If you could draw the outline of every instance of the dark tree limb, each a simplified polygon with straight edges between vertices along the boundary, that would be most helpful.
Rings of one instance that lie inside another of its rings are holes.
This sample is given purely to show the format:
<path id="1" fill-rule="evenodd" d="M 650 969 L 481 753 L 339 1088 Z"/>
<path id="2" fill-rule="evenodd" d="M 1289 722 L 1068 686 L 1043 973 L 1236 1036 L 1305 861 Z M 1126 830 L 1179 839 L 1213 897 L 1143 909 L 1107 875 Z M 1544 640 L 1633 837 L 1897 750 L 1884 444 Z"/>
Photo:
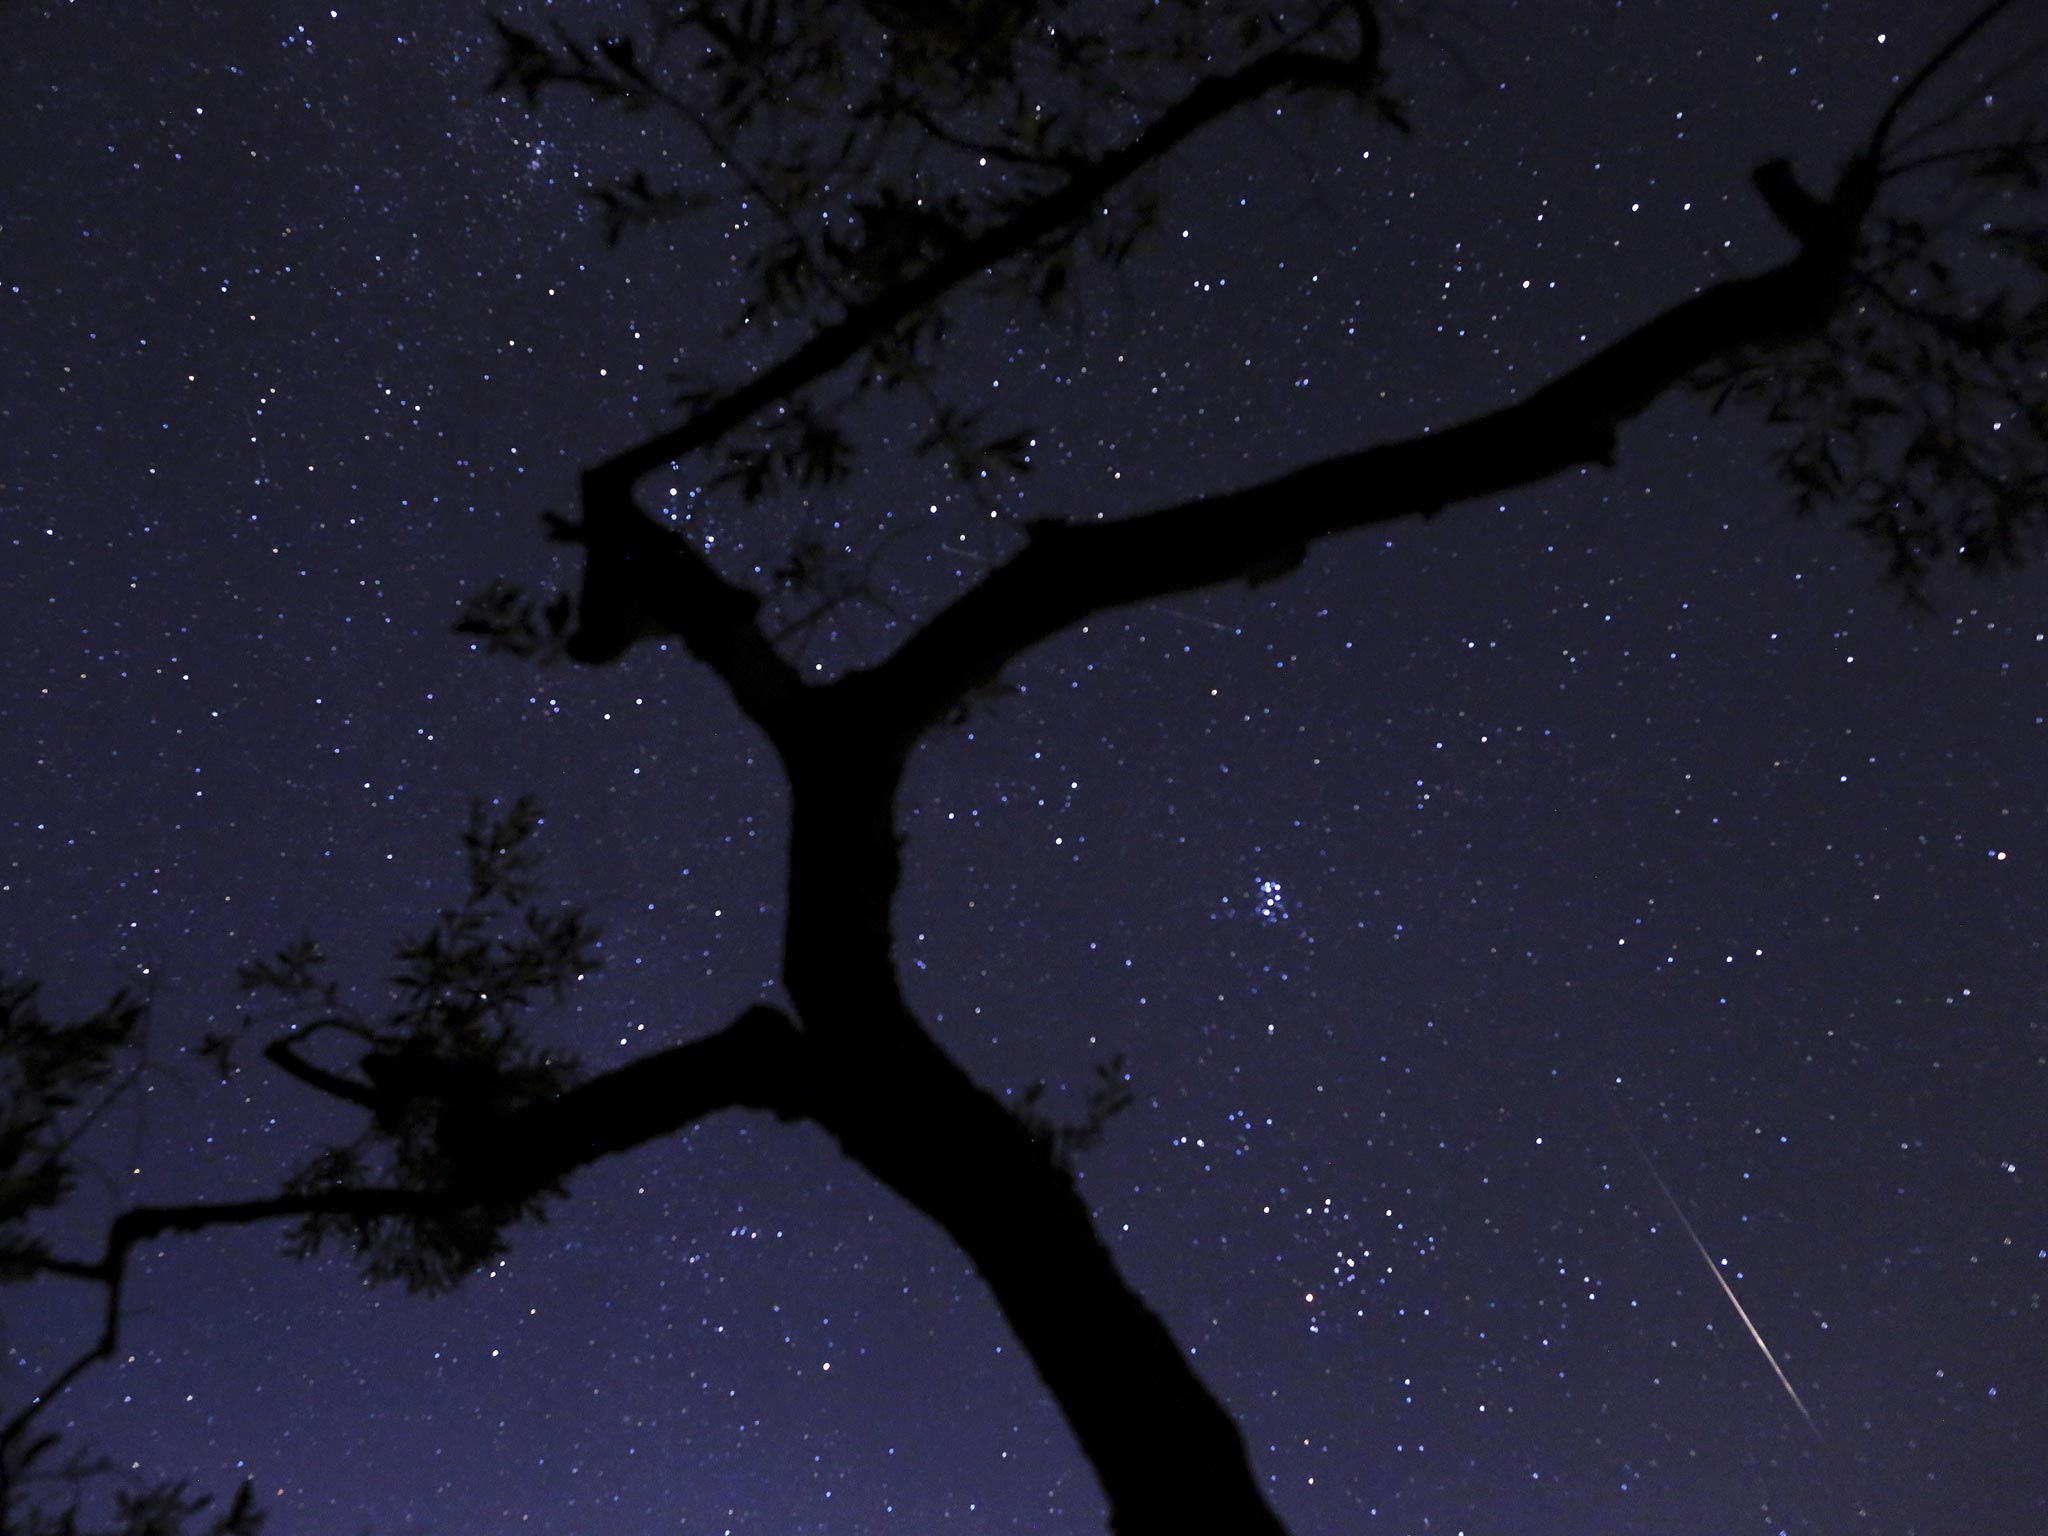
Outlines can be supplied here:
<path id="1" fill-rule="evenodd" d="M 614 660 L 640 638 L 674 636 L 728 684 L 744 713 L 771 731 L 803 686 L 794 668 L 775 651 L 756 623 L 761 604 L 758 595 L 726 579 L 691 541 L 647 515 L 633 500 L 636 475 L 608 463 L 584 472 L 581 482 L 582 520 L 571 535 L 587 549 L 575 631 L 566 643 L 570 658 L 593 666 Z"/>
<path id="2" fill-rule="evenodd" d="M 842 365 L 912 315 L 942 300 L 967 281 L 1047 240 L 1089 222 L 1115 188 L 1163 159 L 1196 132 L 1251 101 L 1279 90 L 1334 89 L 1361 91 L 1379 74 L 1379 37 L 1375 27 L 1362 32 L 1358 55 L 1350 59 L 1293 48 L 1271 52 L 1234 72 L 1202 80 L 1127 143 L 1094 159 L 1053 189 L 1023 204 L 999 223 L 942 254 L 910 278 L 853 307 L 782 360 L 693 413 L 688 419 L 614 456 L 596 471 L 630 484 L 699 449 Z"/>
<path id="3" fill-rule="evenodd" d="M 806 1115 L 814 1099 L 813 1072 L 805 1041 L 785 1013 L 757 1004 L 717 1032 L 689 1043 L 643 1056 L 505 1118 L 484 1148 L 479 1167 L 494 1188 L 522 1190 L 541 1188 L 598 1159 L 626 1151 L 677 1132 L 727 1107 L 767 1110 L 786 1120 Z"/>
<path id="4" fill-rule="evenodd" d="M 19 1410 L 0 1425 L 0 1456 L 4 1456 L 32 1425 L 37 1415 L 93 1363 L 112 1357 L 118 1345 L 122 1298 L 129 1260 L 136 1246 L 161 1236 L 323 1214 L 368 1218 L 416 1214 L 431 1207 L 438 1197 L 416 1191 L 379 1188 L 356 1188 L 224 1202 L 199 1201 L 173 1205 L 135 1207 L 121 1213 L 111 1223 L 103 1254 L 96 1260 L 51 1260 L 39 1266 L 70 1277 L 94 1280 L 105 1287 L 106 1298 L 101 1331 L 94 1344 L 63 1368 Z"/>
<path id="5" fill-rule="evenodd" d="M 1182 1536 L 1189 1531 L 1227 1531 L 1236 1536 L 1283 1536 L 1284 1529 L 1267 1505 L 1239 1427 L 1197 1374 L 1166 1324 L 1124 1280 L 1084 1198 L 1048 1143 L 941 1052 L 898 1001 L 841 993 L 838 1008 L 859 1008 L 870 1025 L 881 1008 L 893 1013 L 881 1030 L 895 1045 L 883 1050 L 864 1041 L 828 1054 L 830 1090 L 822 1095 L 815 1116 L 855 1161 L 936 1223 L 974 1264 L 1098 1476 L 1118 1536 Z"/>
<path id="6" fill-rule="evenodd" d="M 1570 468 L 1612 463 L 1622 427 L 1716 361 L 1796 346 L 1825 333 L 1855 286 L 1857 252 L 1882 174 L 1869 153 L 1852 160 L 1825 198 L 1806 193 L 1782 162 L 1759 168 L 1756 187 L 1799 250 L 1775 268 L 1712 286 L 1658 314 L 1513 403 L 1440 431 L 1323 460 L 1257 485 L 1108 523 L 1040 520 L 1022 550 L 921 626 L 887 661 L 814 689 L 792 675 L 768 691 L 750 595 L 729 604 L 745 635 L 688 641 L 727 681 L 780 750 L 793 795 L 784 973 L 817 1074 L 804 1111 L 835 1136 L 847 1154 L 937 1223 L 972 1258 L 1096 1470 L 1122 1536 L 1207 1528 L 1278 1532 L 1236 1427 L 1159 1320 L 1122 1279 L 1075 1186 L 1031 1129 L 952 1063 L 903 1002 L 896 974 L 891 913 L 902 865 L 893 802 L 915 742 L 1026 649 L 1107 609 L 1293 567 L 1317 541 L 1539 483 Z M 871 303 L 700 417 L 603 465 L 616 504 L 628 506 L 637 475 L 697 446 L 854 353 Z M 886 299 L 909 313 L 1006 255 L 988 250 L 943 258 Z M 704 558 L 677 537 L 677 559 Z"/>
<path id="7" fill-rule="evenodd" d="M 1028 545 L 926 623 L 870 675 L 875 696 L 906 713 L 896 728 L 918 734 L 934 725 L 1024 650 L 1104 610 L 1259 574 L 1294 562 L 1315 541 L 1538 483 L 1568 468 L 1612 463 L 1618 429 L 1717 357 L 1817 333 L 1835 312 L 1848 278 L 1848 243 L 1840 233 L 1862 210 L 1842 198 L 1817 206 L 1831 212 L 1815 226 L 1822 236 L 1777 269 L 1715 285 L 1652 318 L 1516 403 L 1437 431 L 1321 461 L 1253 486 L 1106 523 L 1043 521 L 1031 525 Z"/>
<path id="8" fill-rule="evenodd" d="M 292 1039 L 276 1039 L 265 1045 L 263 1052 L 264 1057 L 297 1081 L 326 1095 L 373 1110 L 378 1102 L 375 1092 L 369 1085 L 323 1068 L 299 1055 Z"/>
<path id="9" fill-rule="evenodd" d="M 892 906 L 902 864 L 893 803 L 911 738 L 888 727 L 900 718 L 874 679 L 857 677 L 811 694 L 804 729 L 782 742 L 793 795 L 784 976 L 812 1051 L 815 1087 L 808 1112 L 856 1162 L 941 1227 L 976 1265 L 1101 1482 L 1119 1536 L 1178 1536 L 1195 1529 L 1280 1536 L 1237 1427 L 1158 1317 L 1123 1279 L 1075 1184 L 1045 1138 L 981 1087 L 933 1041 L 901 996 L 893 952 Z"/>
<path id="10" fill-rule="evenodd" d="M 0 1426 L 0 1458 L 18 1443 L 44 1409 L 94 1363 L 113 1357 L 119 1345 L 122 1302 L 130 1259 L 138 1246 L 168 1235 L 316 1217 L 366 1221 L 433 1217 L 475 1206 L 489 1206 L 552 1185 L 589 1163 L 674 1133 L 719 1110 L 734 1107 L 768 1109 L 787 1119 L 806 1113 L 813 1075 L 804 1057 L 804 1042 L 785 1014 L 757 1004 L 708 1037 L 644 1056 L 498 1121 L 491 1134 L 462 1149 L 467 1182 L 446 1188 L 348 1187 L 233 1201 L 134 1207 L 115 1216 L 98 1259 L 40 1258 L 38 1270 L 103 1285 L 105 1300 L 99 1336 Z M 266 1047 L 265 1056 L 318 1090 L 374 1109 L 373 1090 L 306 1062 L 281 1041 Z"/>

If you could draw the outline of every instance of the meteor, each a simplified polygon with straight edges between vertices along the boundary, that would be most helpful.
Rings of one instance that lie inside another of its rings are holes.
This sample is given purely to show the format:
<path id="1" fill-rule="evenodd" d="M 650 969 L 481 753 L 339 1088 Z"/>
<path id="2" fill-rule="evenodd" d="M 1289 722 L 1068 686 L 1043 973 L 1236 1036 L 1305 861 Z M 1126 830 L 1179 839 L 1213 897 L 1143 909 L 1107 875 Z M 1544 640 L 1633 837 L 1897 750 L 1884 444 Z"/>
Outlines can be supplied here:
<path id="1" fill-rule="evenodd" d="M 1675 1217 L 1736 1313 L 1810 1431 L 1818 1441 L 1823 1438 L 1814 1420 L 1755 1325 L 1652 1161 L 1644 1146 L 1614 1107 L 1616 1121 L 1671 1208 Z"/>

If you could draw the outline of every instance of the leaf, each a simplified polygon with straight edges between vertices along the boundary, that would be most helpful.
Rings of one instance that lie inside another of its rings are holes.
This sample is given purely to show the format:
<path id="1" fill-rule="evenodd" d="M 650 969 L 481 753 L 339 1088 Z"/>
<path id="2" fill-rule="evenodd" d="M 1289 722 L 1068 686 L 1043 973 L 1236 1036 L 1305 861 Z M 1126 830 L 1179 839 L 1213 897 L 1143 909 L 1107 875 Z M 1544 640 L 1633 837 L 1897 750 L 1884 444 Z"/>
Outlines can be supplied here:
<path id="1" fill-rule="evenodd" d="M 229 1080 L 233 1074 L 232 1050 L 237 1039 L 235 1035 L 218 1032 L 207 1032 L 193 1051 L 200 1059 L 211 1062 L 215 1065 L 223 1082 Z"/>
<path id="2" fill-rule="evenodd" d="M 322 987 L 318 972 L 328 959 L 310 934 L 281 949 L 268 959 L 245 963 L 237 969 L 238 986 L 244 991 L 270 990 L 279 993 L 288 1001 L 300 1001 Z"/>
<path id="3" fill-rule="evenodd" d="M 0 1284 L 18 1283 L 35 1277 L 41 1273 L 50 1252 L 46 1242 L 40 1238 L 13 1232 L 0 1232 Z"/>
<path id="4" fill-rule="evenodd" d="M 511 26 L 493 12 L 488 18 L 497 34 L 500 51 L 498 68 L 485 87 L 485 94 L 502 94 L 508 87 L 517 88 L 529 111 L 536 106 L 540 88 L 551 79 L 557 78 L 552 59 L 534 36 Z"/>

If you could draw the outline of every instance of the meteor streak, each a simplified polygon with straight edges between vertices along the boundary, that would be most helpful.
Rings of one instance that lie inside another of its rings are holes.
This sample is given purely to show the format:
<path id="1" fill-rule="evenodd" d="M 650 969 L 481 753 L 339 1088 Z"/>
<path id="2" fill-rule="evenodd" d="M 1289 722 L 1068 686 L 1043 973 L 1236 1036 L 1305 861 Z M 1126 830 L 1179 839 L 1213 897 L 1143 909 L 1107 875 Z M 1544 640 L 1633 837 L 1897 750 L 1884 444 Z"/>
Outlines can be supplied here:
<path id="1" fill-rule="evenodd" d="M 1644 1146 L 1615 1107 L 1611 1105 L 1617 1122 L 1671 1208 L 1676 1218 L 1737 1314 L 1747 1332 L 1763 1355 L 1776 1377 L 1816 1440 L 1823 1438 L 1814 1420 L 1738 1298 L 1649 1156 Z"/>

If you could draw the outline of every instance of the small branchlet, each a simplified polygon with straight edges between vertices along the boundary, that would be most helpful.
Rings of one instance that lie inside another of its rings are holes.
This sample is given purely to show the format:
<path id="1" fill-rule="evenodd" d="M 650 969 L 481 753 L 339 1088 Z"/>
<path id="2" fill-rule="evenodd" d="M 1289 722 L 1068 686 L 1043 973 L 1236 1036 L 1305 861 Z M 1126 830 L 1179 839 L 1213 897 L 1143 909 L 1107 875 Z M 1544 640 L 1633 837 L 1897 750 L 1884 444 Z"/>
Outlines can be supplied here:
<path id="1" fill-rule="evenodd" d="M 124 990 L 87 1016 L 63 1024 L 46 1019 L 38 1005 L 40 983 L 0 976 L 0 1283 L 25 1280 L 45 1271 L 51 1258 L 46 1241 L 29 1223 L 62 1204 L 75 1186 L 80 1167 L 77 1147 L 80 1139 L 133 1076 L 147 1009 L 141 996 Z"/>
<path id="2" fill-rule="evenodd" d="M 1053 1162 L 1068 1169 L 1077 1155 L 1098 1145 L 1110 1122 L 1133 1103 L 1133 1095 L 1123 1053 L 1117 1053 L 1093 1066 L 1094 1082 L 1089 1086 L 1080 1118 L 1072 1121 L 1056 1121 L 1039 1108 L 1047 1088 L 1043 1081 L 1033 1083 L 1018 1095 L 1017 1115 Z"/>
<path id="3" fill-rule="evenodd" d="M 684 218 L 713 206 L 718 200 L 706 194 L 654 188 L 645 170 L 633 172 L 622 179 L 602 183 L 583 194 L 595 207 L 606 246 L 616 246 L 632 230 Z"/>
<path id="4" fill-rule="evenodd" d="M 485 652 L 546 665 L 561 659 L 566 653 L 574 603 L 569 593 L 561 591 L 543 602 L 519 585 L 499 578 L 467 599 L 454 625 L 455 632 L 475 639 Z"/>

